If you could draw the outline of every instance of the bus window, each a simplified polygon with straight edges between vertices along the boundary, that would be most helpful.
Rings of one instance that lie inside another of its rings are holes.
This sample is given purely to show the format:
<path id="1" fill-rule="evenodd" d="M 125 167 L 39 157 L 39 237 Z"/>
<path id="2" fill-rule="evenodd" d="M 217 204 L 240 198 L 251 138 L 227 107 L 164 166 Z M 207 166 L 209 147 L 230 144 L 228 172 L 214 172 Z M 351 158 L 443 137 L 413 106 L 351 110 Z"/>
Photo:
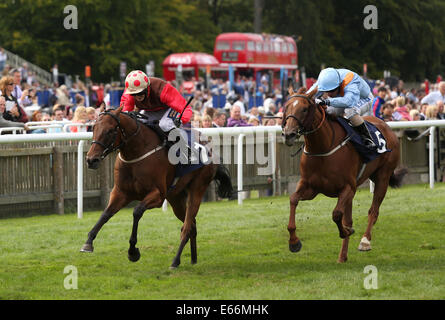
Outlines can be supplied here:
<path id="1" fill-rule="evenodd" d="M 283 41 L 282 46 L 282 51 L 283 53 L 287 53 L 288 52 L 288 48 L 287 43 L 284 43 Z"/>
<path id="2" fill-rule="evenodd" d="M 280 42 L 274 42 L 274 51 L 277 52 L 281 52 L 281 47 Z"/>
<path id="3" fill-rule="evenodd" d="M 270 50 L 270 44 L 267 42 L 265 42 L 263 46 L 263 51 L 265 52 L 269 52 Z"/>
<path id="4" fill-rule="evenodd" d="M 292 43 L 288 43 L 289 51 L 289 52 L 294 53 L 295 51 L 294 47 Z"/>
<path id="5" fill-rule="evenodd" d="M 252 41 L 248 41 L 247 46 L 248 51 L 255 51 L 255 43 Z"/>
<path id="6" fill-rule="evenodd" d="M 230 45 L 229 42 L 225 41 L 218 41 L 216 44 L 216 50 L 228 50 L 230 49 Z"/>
<path id="7" fill-rule="evenodd" d="M 256 45 L 256 50 L 257 52 L 261 52 L 262 50 L 262 43 L 261 42 L 257 42 Z"/>
<path id="8" fill-rule="evenodd" d="M 245 42 L 243 41 L 233 41 L 232 45 L 232 49 L 235 50 L 240 51 L 244 51 L 245 49 Z"/>

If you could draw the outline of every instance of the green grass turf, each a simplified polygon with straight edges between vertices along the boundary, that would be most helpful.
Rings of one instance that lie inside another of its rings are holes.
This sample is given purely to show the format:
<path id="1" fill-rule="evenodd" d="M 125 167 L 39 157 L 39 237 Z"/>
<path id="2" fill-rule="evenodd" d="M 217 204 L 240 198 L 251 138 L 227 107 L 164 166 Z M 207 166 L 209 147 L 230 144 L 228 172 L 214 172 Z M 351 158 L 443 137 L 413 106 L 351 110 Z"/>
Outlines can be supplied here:
<path id="1" fill-rule="evenodd" d="M 103 227 L 94 243 L 95 250 L 93 254 L 79 252 L 88 232 L 100 216 L 100 212 L 87 212 L 81 220 L 73 214 L 4 219 L 0 221 L 0 299 L 264 299 L 283 300 L 306 299 L 445 299 L 445 185 L 438 183 L 432 191 L 427 185 L 404 186 L 400 189 L 389 189 L 381 208 L 379 219 L 373 230 L 372 251 L 359 253 L 357 246 L 367 224 L 367 212 L 371 203 L 371 195 L 367 189 L 359 189 L 354 200 L 353 211 L 355 234 L 351 237 L 348 262 L 341 264 L 336 263 L 341 244 L 337 228 L 330 216 L 337 200 L 320 195 L 312 201 L 300 202 L 297 211 L 297 235 L 301 238 L 303 246 L 299 253 L 291 253 L 288 249 L 288 235 L 287 228 L 289 205 L 288 196 L 246 200 L 241 207 L 234 201 L 203 203 L 197 218 L 198 236 L 198 264 L 191 266 L 189 244 L 184 250 L 180 267 L 175 270 L 168 269 L 178 246 L 181 223 L 175 217 L 170 208 L 165 213 L 160 209 L 147 211 L 140 221 L 138 243 L 142 258 L 134 264 L 127 259 L 128 242 L 132 224 L 132 210 L 126 209 L 118 213 Z M 364 269 L 368 264 L 377 267 L 378 289 L 364 289 L 365 276 Z M 64 267 L 74 265 L 78 272 L 78 289 L 67 290 L 64 286 L 64 278 L 73 274 L 64 272 Z"/>

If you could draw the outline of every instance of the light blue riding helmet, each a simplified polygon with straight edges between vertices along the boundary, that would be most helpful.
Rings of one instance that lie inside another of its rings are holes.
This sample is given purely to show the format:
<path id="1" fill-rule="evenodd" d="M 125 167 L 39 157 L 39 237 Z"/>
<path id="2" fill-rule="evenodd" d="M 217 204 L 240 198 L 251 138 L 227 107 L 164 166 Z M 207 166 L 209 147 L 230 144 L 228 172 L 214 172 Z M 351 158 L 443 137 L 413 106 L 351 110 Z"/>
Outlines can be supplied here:
<path id="1" fill-rule="evenodd" d="M 323 92 L 331 91 L 337 88 L 340 84 L 342 80 L 341 79 L 339 72 L 335 69 L 330 67 L 330 68 L 323 69 L 320 73 L 318 79 L 318 91 Z"/>

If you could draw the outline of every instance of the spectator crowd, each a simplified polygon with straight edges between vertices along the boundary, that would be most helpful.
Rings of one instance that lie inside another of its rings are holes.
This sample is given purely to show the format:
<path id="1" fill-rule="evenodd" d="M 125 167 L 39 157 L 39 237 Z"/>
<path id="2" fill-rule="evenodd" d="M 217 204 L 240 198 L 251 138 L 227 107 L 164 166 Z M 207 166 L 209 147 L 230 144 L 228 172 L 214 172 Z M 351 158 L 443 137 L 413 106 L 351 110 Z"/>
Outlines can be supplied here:
<path id="1" fill-rule="evenodd" d="M 48 126 L 36 129 L 32 124 L 45 122 L 58 124 L 69 123 L 67 131 L 78 132 L 91 130 L 99 112 L 99 107 L 103 101 L 109 107 L 116 108 L 111 103 L 112 85 L 92 83 L 87 85 L 80 81 L 75 82 L 69 87 L 64 84 L 60 85 L 56 82 L 50 87 L 40 85 L 25 63 L 20 68 L 12 69 L 6 63 L 0 47 L 0 129 L 6 127 L 21 127 L 29 133 L 62 132 L 61 127 Z M 201 77 L 198 81 L 186 81 L 177 87 L 185 97 L 193 95 L 192 107 L 193 111 L 192 126 L 201 128 L 247 126 L 268 126 L 281 125 L 283 113 L 283 96 L 280 88 L 271 88 L 267 73 L 257 82 L 252 77 L 238 76 L 232 87 L 229 82 L 222 79 L 211 79 L 208 86 Z M 386 121 L 404 121 L 445 119 L 444 105 L 445 99 L 445 81 L 440 81 L 430 86 L 421 85 L 417 88 L 405 88 L 403 80 L 391 86 L 383 80 L 378 80 L 372 89 L 375 96 L 370 113 Z M 45 102 L 41 102 L 37 95 L 44 91 L 49 94 Z M 214 98 L 224 97 L 224 105 Z"/>

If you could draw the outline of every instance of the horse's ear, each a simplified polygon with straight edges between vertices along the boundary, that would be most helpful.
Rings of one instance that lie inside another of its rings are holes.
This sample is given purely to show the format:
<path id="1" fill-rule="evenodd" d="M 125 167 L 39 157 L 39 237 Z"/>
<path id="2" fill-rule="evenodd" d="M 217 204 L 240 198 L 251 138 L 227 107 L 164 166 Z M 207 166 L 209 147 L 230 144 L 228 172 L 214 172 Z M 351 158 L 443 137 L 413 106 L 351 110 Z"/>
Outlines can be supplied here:
<path id="1" fill-rule="evenodd" d="M 304 87 L 299 88 L 299 91 L 298 89 L 297 94 L 304 94 L 306 91 L 306 87 L 302 86 Z"/>
<path id="2" fill-rule="evenodd" d="M 292 85 L 289 85 L 288 90 L 289 95 L 291 95 L 291 96 L 295 94 L 295 93 L 293 89 Z"/>
<path id="3" fill-rule="evenodd" d="M 118 114 L 122 111 L 123 107 L 124 106 L 120 106 L 120 107 L 116 109 L 116 114 Z"/>
<path id="4" fill-rule="evenodd" d="M 106 110 L 106 106 L 105 102 L 102 102 L 99 107 L 99 112 L 101 113 L 105 111 Z"/>
<path id="5" fill-rule="evenodd" d="M 308 97 L 311 99 L 312 99 L 314 95 L 318 92 L 318 86 L 316 87 L 309 93 Z"/>

